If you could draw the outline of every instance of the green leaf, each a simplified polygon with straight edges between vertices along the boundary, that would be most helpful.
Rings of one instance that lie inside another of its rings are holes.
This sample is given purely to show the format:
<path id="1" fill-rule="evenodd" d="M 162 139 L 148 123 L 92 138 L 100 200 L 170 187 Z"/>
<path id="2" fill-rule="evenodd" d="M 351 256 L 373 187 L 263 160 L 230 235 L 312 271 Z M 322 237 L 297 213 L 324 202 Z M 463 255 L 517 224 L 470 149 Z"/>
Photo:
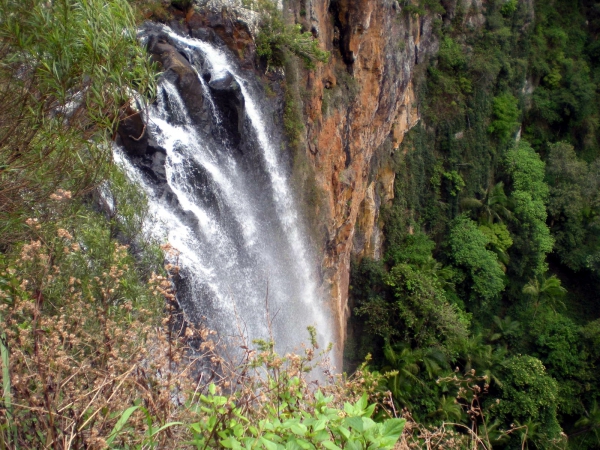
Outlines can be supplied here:
<path id="1" fill-rule="evenodd" d="M 363 450 L 363 446 L 361 443 L 354 440 L 350 440 L 346 443 L 345 448 L 345 450 Z"/>
<path id="2" fill-rule="evenodd" d="M 383 423 L 384 424 L 379 424 L 382 436 L 379 442 L 381 448 L 392 449 L 398 440 L 404 429 L 406 421 L 405 419 L 390 419 Z"/>
<path id="3" fill-rule="evenodd" d="M 290 426 L 290 430 L 295 434 L 301 436 L 305 436 L 307 432 L 307 427 L 302 424 L 298 423 Z"/>
<path id="4" fill-rule="evenodd" d="M 224 440 L 219 441 L 220 443 L 223 447 L 235 450 L 239 450 L 243 449 L 239 441 L 233 437 L 229 437 L 226 439 L 222 439 Z"/>
<path id="5" fill-rule="evenodd" d="M 315 440 L 318 442 L 326 441 L 330 439 L 331 436 L 330 436 L 329 432 L 325 429 L 324 429 L 317 432 L 313 435 L 313 440 Z"/>
<path id="6" fill-rule="evenodd" d="M 338 429 L 338 431 L 342 434 L 345 439 L 349 439 L 351 434 L 351 432 L 346 428 L 342 426 L 341 425 Z"/>
<path id="7" fill-rule="evenodd" d="M 261 444 L 263 444 L 266 449 L 267 450 L 277 450 L 277 444 L 263 437 L 261 437 L 260 440 Z"/>
<path id="8" fill-rule="evenodd" d="M 221 406 L 226 404 L 227 402 L 227 398 L 223 396 L 215 396 L 213 400 L 214 404 L 218 406 Z"/>
<path id="9" fill-rule="evenodd" d="M 152 432 L 149 436 L 149 437 L 153 437 L 154 436 L 165 429 L 176 425 L 183 425 L 183 422 L 170 422 L 160 427 Z"/>
<path id="10" fill-rule="evenodd" d="M 114 427 L 106 441 L 108 447 L 114 440 L 118 434 L 125 425 L 131 416 L 140 406 L 132 406 L 123 412 L 123 413 L 117 422 Z"/>
<path id="11" fill-rule="evenodd" d="M 382 428 L 382 435 L 386 436 L 399 438 L 403 431 L 406 423 L 405 419 L 392 418 L 394 419 L 389 419 L 384 422 Z"/>
<path id="12" fill-rule="evenodd" d="M 277 442 L 281 442 L 282 438 L 280 436 L 280 430 L 276 430 L 277 432 L 277 434 L 273 433 L 265 433 L 263 437 L 269 440 L 271 440 Z"/>
<path id="13" fill-rule="evenodd" d="M 376 426 L 376 423 L 371 419 L 367 417 L 363 417 L 361 418 L 362 422 L 363 431 L 366 431 Z"/>
<path id="14" fill-rule="evenodd" d="M 372 404 L 365 409 L 363 414 L 362 415 L 366 417 L 371 417 L 373 414 L 376 404 Z"/>
<path id="15" fill-rule="evenodd" d="M 306 441 L 293 439 L 293 440 L 288 441 L 285 448 L 287 450 L 298 450 L 309 449 L 310 447 L 310 443 L 309 445 Z"/>
<path id="16" fill-rule="evenodd" d="M 189 427 L 191 430 L 196 432 L 197 433 L 201 434 L 203 430 L 200 425 L 200 423 L 192 423 Z"/>
<path id="17" fill-rule="evenodd" d="M 342 450 L 341 448 L 334 443 L 330 441 L 326 441 L 321 443 L 322 446 L 329 450 Z"/>
<path id="18" fill-rule="evenodd" d="M 367 403 L 368 397 L 366 393 L 364 393 L 361 398 L 355 405 L 356 408 L 360 410 L 365 410 L 367 406 Z"/>
<path id="19" fill-rule="evenodd" d="M 326 425 L 328 421 L 327 419 L 319 419 L 321 420 L 317 420 L 313 425 L 313 429 L 315 432 L 318 431 L 325 429 Z"/>
<path id="20" fill-rule="evenodd" d="M 349 427 L 356 431 L 363 432 L 364 430 L 363 425 L 363 421 L 361 417 L 349 417 L 345 419 L 344 423 Z"/>

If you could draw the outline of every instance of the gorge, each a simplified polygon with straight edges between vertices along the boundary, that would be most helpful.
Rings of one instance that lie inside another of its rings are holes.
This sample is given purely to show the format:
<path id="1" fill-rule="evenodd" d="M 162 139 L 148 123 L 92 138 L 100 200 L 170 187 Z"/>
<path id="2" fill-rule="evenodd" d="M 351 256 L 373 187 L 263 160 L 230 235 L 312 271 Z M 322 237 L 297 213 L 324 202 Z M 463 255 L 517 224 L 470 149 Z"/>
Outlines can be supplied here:
<path id="1" fill-rule="evenodd" d="M 289 228 L 271 235 L 285 234 L 295 248 L 292 254 L 297 255 L 306 277 L 311 274 L 313 286 L 303 286 L 313 294 L 303 293 L 306 298 L 313 298 L 318 290 L 329 314 L 334 313 L 329 326 L 322 319 L 317 328 L 342 351 L 346 333 L 350 263 L 352 257 L 376 257 L 381 254 L 381 226 L 379 214 L 380 205 L 390 205 L 394 195 L 394 173 L 389 167 L 377 166 L 379 162 L 398 149 L 404 135 L 419 119 L 412 81 L 415 64 L 437 51 L 439 44 L 433 33 L 433 16 L 417 18 L 403 14 L 395 0 L 391 0 L 375 7 L 371 1 L 358 5 L 342 2 L 297 4 L 294 13 L 306 29 L 311 29 L 331 55 L 329 62 L 309 72 L 298 66 L 286 68 L 288 80 L 275 77 L 275 89 L 286 89 L 287 103 L 302 90 L 308 94 L 302 98 L 303 108 L 293 112 L 307 118 L 299 147 L 289 158 L 284 154 L 281 168 L 268 167 L 272 183 L 280 183 L 289 173 L 293 186 L 281 184 L 274 191 L 275 210 L 288 207 L 292 189 L 305 216 L 310 218 L 311 237 L 305 236 L 305 244 L 315 257 L 304 256 L 308 248 L 298 248 L 300 238 Z M 180 34 L 163 32 L 163 42 L 156 42 L 157 36 L 150 37 L 149 49 L 161 63 L 168 79 L 172 79 L 184 91 L 179 108 L 188 109 L 191 120 L 208 130 L 206 108 L 214 106 L 213 100 L 202 101 L 209 92 L 224 99 L 219 103 L 230 147 L 240 146 L 241 153 L 253 158 L 248 136 L 255 134 L 269 153 L 268 158 L 276 158 L 283 141 L 269 130 L 275 141 L 269 143 L 264 131 L 245 123 L 253 106 L 247 103 L 247 91 L 235 92 L 241 75 L 214 75 L 221 67 L 197 76 L 189 66 L 207 57 L 194 55 L 204 43 L 180 35 L 198 36 L 227 45 L 229 52 L 241 59 L 242 67 L 252 79 L 259 68 L 253 66 L 254 45 L 250 37 L 255 17 L 240 3 L 209 2 L 201 7 L 190 8 L 174 26 Z M 268 278 L 278 279 L 277 272 L 270 276 L 262 275 L 239 285 L 232 297 L 239 297 L 248 288 L 265 293 Z M 138 135 L 143 131 L 139 122 L 130 131 L 119 133 L 141 158 L 145 151 L 138 142 L 127 139 L 127 135 Z M 247 214 L 239 234 L 250 241 L 249 232 L 257 227 Z M 296 223 L 302 226 L 295 213 L 276 211 L 282 215 L 284 227 Z M 478 21 L 481 5 L 475 4 L 465 21 Z M 265 316 L 258 306 L 262 294 L 256 293 L 254 302 L 255 320 Z M 270 102 L 276 115 L 284 107 L 276 97 Z M 269 282 L 274 299 L 281 296 L 276 285 Z M 233 194 L 238 205 L 256 203 L 245 202 L 240 194 Z M 273 187 L 266 187 L 263 196 L 273 196 Z M 212 124 L 208 134 L 219 135 Z M 274 300 L 275 310 L 280 308 L 280 301 Z M 298 80 L 292 85 L 289 81 L 290 75 Z M 250 177 L 261 178 L 249 169 Z M 176 49 L 171 45 L 176 42 L 180 48 Z M 157 151 L 150 145 L 149 153 Z M 289 263 L 275 265 L 292 267 Z M 280 323 L 287 322 L 281 314 Z"/>
<path id="2" fill-rule="evenodd" d="M 0 261 L 0 448 L 135 448 L 382 449 L 439 448 L 481 450 L 558 449 L 591 450 L 600 446 L 600 41 L 600 9 L 594 0 L 87 0 L 0 0 Z"/>

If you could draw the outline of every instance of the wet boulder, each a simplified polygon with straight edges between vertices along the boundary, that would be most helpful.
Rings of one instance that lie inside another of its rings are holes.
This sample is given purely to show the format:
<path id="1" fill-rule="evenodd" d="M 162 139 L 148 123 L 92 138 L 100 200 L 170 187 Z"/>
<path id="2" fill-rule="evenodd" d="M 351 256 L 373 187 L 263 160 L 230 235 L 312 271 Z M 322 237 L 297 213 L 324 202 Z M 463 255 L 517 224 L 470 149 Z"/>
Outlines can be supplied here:
<path id="1" fill-rule="evenodd" d="M 140 157 L 146 154 L 148 143 L 148 134 L 146 128 L 141 112 L 134 109 L 131 105 L 127 105 L 120 113 L 120 119 L 117 131 L 121 144 L 127 153 L 131 156 L 135 156 Z"/>
<path id="2" fill-rule="evenodd" d="M 242 131 L 245 114 L 243 94 L 238 83 L 231 73 L 227 72 L 223 74 L 219 74 L 218 78 L 211 77 L 208 83 L 215 105 L 222 119 L 222 126 L 226 128 L 230 139 L 234 146 L 238 146 L 242 137 Z"/>
<path id="3" fill-rule="evenodd" d="M 207 113 L 202 86 L 196 71 L 185 56 L 179 52 L 175 46 L 168 42 L 169 38 L 164 34 L 158 33 L 156 34 L 151 34 L 148 39 L 148 49 L 155 61 L 159 62 L 164 73 L 164 77 L 168 79 L 178 88 L 189 115 L 194 122 L 200 122 L 207 119 Z"/>

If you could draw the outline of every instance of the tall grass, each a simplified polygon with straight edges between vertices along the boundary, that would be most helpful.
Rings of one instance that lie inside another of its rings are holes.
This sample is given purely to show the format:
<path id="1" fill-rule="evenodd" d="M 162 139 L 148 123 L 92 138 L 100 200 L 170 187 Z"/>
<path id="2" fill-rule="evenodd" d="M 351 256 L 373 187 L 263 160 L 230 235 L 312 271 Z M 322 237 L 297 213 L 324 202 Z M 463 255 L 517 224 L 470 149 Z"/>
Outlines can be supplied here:
<path id="1" fill-rule="evenodd" d="M 0 104 L 0 247 L 26 236 L 23 220 L 37 213 L 56 189 L 62 188 L 77 196 L 88 193 L 107 173 L 111 157 L 109 146 L 101 145 L 113 133 L 117 122 L 123 116 L 131 88 L 152 95 L 155 77 L 149 58 L 136 41 L 133 14 L 127 2 L 116 0 L 61 0 L 50 2 L 39 0 L 0 0 L 0 95 L 4 101 Z"/>

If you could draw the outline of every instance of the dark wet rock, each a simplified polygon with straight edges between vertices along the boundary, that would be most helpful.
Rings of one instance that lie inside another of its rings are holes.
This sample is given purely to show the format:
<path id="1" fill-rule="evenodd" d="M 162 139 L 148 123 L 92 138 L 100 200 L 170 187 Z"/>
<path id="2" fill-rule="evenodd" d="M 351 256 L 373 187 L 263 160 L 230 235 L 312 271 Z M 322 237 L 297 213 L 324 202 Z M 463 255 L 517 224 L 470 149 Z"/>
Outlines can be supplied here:
<path id="1" fill-rule="evenodd" d="M 137 162 L 137 164 L 148 176 L 155 184 L 162 184 L 167 182 L 167 177 L 165 164 L 166 160 L 166 153 L 165 149 L 159 146 L 151 140 L 148 146 L 146 155 Z"/>
<path id="2" fill-rule="evenodd" d="M 210 9 L 198 9 L 192 12 L 187 18 L 187 24 L 190 34 L 196 38 L 217 44 L 224 43 L 239 59 L 242 67 L 248 69 L 253 69 L 255 60 L 256 50 L 255 43 L 248 25 L 245 21 L 226 13 L 222 10 L 214 10 Z"/>
<path id="3" fill-rule="evenodd" d="M 170 43 L 167 35 L 160 33 L 151 34 L 148 38 L 148 50 L 152 55 L 154 60 L 160 63 L 164 72 L 163 76 L 173 83 L 182 94 L 182 98 L 188 110 L 188 112 L 192 120 L 199 122 L 207 119 L 207 108 L 204 101 L 204 95 L 201 83 L 198 78 L 198 74 L 186 56 L 178 51 L 176 47 Z"/>
<path id="4" fill-rule="evenodd" d="M 222 119 L 222 126 L 228 131 L 231 142 L 234 146 L 238 146 L 243 135 L 242 130 L 245 113 L 243 96 L 239 85 L 235 79 L 230 73 L 226 73 L 225 75 L 216 79 L 211 79 L 208 84 L 211 91 L 216 108 L 218 109 Z"/>
<path id="5" fill-rule="evenodd" d="M 206 42 L 212 43 L 216 43 L 220 39 L 212 29 L 208 28 L 192 28 L 190 33 L 192 37 Z"/>
<path id="6" fill-rule="evenodd" d="M 146 152 L 148 144 L 148 134 L 141 113 L 129 106 L 121 114 L 121 118 L 117 130 L 122 145 L 126 152 L 131 156 L 143 156 Z"/>
<path id="7" fill-rule="evenodd" d="M 209 86 L 212 90 L 223 91 L 239 91 L 239 86 L 236 81 L 232 74 L 228 72 L 223 76 L 209 81 Z"/>

